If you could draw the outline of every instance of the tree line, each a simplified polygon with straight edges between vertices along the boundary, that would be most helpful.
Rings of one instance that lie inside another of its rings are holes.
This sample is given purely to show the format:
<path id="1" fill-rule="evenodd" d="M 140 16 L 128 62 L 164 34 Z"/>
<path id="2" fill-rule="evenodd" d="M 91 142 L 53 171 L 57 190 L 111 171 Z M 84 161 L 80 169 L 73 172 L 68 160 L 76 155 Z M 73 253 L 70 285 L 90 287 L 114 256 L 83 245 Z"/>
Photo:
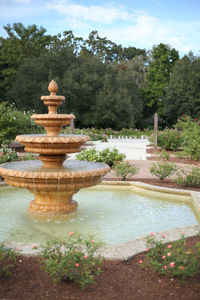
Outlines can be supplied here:
<path id="1" fill-rule="evenodd" d="M 68 113 L 73 112 L 76 116 L 76 126 L 83 127 L 111 128 L 116 129 L 137 127 L 143 128 L 152 126 L 154 112 L 158 113 L 160 117 L 160 123 L 162 127 L 176 123 L 178 117 L 182 114 L 188 114 L 192 116 L 199 116 L 200 108 L 199 84 L 200 80 L 200 58 L 193 55 L 192 51 L 181 59 L 177 50 L 163 43 L 154 46 L 148 51 L 131 46 L 123 47 L 105 38 L 100 37 L 97 31 L 92 31 L 86 39 L 75 37 L 72 31 L 64 31 L 63 34 L 48 35 L 45 28 L 32 25 L 26 27 L 20 23 L 4 26 L 7 37 L 0 37 L 0 102 L 15 103 L 16 109 L 29 111 L 34 110 L 38 113 L 45 113 L 47 110 L 39 96 L 47 94 L 47 88 L 49 81 L 53 79 L 58 83 L 59 93 L 65 96 L 66 100 L 59 109 L 59 113 Z"/>

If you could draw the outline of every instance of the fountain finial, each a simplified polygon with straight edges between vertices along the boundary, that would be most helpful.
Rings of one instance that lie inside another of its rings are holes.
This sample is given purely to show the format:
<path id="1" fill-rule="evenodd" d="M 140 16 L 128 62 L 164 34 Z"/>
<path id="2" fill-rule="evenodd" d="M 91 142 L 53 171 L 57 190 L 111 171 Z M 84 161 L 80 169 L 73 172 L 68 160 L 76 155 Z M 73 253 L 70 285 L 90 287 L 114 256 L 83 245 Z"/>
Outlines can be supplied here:
<path id="1" fill-rule="evenodd" d="M 55 95 L 58 90 L 58 85 L 57 84 L 54 80 L 50 80 L 52 81 L 49 83 L 48 89 L 50 93 L 50 94 Z"/>

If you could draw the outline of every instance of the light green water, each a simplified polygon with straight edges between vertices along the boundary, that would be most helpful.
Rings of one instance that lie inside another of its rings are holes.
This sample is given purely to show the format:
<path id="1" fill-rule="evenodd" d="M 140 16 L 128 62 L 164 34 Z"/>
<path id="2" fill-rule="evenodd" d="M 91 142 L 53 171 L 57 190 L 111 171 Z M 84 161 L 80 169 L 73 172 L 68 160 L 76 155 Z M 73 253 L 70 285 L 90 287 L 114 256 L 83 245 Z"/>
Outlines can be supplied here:
<path id="1" fill-rule="evenodd" d="M 30 202 L 34 196 L 26 190 L 6 186 L 0 188 L 0 241 L 40 242 L 58 237 L 64 238 L 70 231 L 78 231 L 86 235 L 91 234 L 111 245 L 120 243 L 149 234 L 149 232 L 159 232 L 177 227 L 181 227 L 200 223 L 190 205 L 171 200 L 160 200 L 156 198 L 151 198 L 134 193 L 127 187 L 116 188 L 111 186 L 99 186 L 82 190 L 73 197 L 79 203 L 78 212 L 72 215 L 61 217 L 34 217 L 26 214 Z"/>

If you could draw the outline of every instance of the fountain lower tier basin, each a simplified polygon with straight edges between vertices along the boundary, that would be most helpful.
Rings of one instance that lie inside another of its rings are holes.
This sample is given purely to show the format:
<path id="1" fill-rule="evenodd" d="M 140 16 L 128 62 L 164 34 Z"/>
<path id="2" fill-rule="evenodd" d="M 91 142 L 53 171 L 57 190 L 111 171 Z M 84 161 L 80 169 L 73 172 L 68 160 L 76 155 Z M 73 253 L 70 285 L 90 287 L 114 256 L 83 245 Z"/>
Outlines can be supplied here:
<path id="1" fill-rule="evenodd" d="M 176 195 L 170 194 L 162 197 L 158 196 L 153 196 L 137 193 L 133 191 L 131 186 L 118 186 L 98 185 L 96 186 L 81 190 L 73 196 L 79 207 L 77 212 L 71 215 L 50 217 L 43 217 L 26 214 L 32 195 L 26 190 L 5 186 L 0 188 L 0 208 L 1 212 L 0 225 L 0 240 L 4 241 L 34 243 L 40 243 L 52 239 L 59 238 L 63 239 L 67 237 L 69 232 L 73 232 L 77 231 L 85 235 L 94 235 L 95 239 L 99 239 L 110 245 L 117 245 L 127 241 L 147 235 L 151 232 L 159 232 L 181 227 L 199 224 L 200 220 L 198 216 L 195 212 L 191 204 L 186 200 L 191 197 L 180 196 L 178 201 Z"/>
<path id="2" fill-rule="evenodd" d="M 95 185 L 101 182 L 102 178 L 110 169 L 106 164 L 82 161 L 70 160 L 64 162 L 63 167 L 56 169 L 47 169 L 42 167 L 42 163 L 39 161 L 29 161 L 9 163 L 2 164 L 0 168 L 0 174 L 4 179 L 5 183 L 17 187 L 28 189 L 35 196 L 34 200 L 30 202 L 29 212 L 33 214 L 44 215 L 62 215 L 71 213 L 76 211 L 78 205 L 71 197 L 82 188 Z"/>

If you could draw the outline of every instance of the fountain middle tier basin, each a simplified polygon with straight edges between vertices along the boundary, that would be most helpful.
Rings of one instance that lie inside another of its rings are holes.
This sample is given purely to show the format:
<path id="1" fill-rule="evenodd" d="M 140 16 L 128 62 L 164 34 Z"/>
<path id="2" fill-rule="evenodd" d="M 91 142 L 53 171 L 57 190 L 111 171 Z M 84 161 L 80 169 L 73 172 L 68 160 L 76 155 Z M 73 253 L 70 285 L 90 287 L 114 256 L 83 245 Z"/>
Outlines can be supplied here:
<path id="1" fill-rule="evenodd" d="M 42 215 L 60 215 L 72 213 L 77 210 L 77 203 L 72 198 L 73 194 L 79 191 L 81 188 L 88 187 L 98 184 L 102 178 L 110 169 L 106 164 L 72 160 L 65 161 L 62 168 L 56 169 L 43 169 L 41 161 L 29 161 L 9 163 L 2 164 L 0 168 L 0 173 L 6 183 L 13 186 L 28 189 L 35 195 L 35 199 L 30 204 L 29 212 Z"/>
<path id="2" fill-rule="evenodd" d="M 70 124 L 71 120 L 76 118 L 75 117 L 73 114 L 35 114 L 31 116 L 31 119 L 35 119 L 34 120 L 37 125 L 44 126 L 48 136 L 58 136 L 62 127 Z"/>
<path id="3" fill-rule="evenodd" d="M 25 146 L 25 151 L 27 152 L 39 154 L 50 155 L 57 155 L 69 153 L 73 153 L 80 152 L 80 147 L 86 142 L 90 140 L 91 139 L 87 136 L 81 135 L 69 135 L 65 134 L 53 137 L 44 135 L 40 134 L 42 135 L 18 135 L 15 140 Z"/>

